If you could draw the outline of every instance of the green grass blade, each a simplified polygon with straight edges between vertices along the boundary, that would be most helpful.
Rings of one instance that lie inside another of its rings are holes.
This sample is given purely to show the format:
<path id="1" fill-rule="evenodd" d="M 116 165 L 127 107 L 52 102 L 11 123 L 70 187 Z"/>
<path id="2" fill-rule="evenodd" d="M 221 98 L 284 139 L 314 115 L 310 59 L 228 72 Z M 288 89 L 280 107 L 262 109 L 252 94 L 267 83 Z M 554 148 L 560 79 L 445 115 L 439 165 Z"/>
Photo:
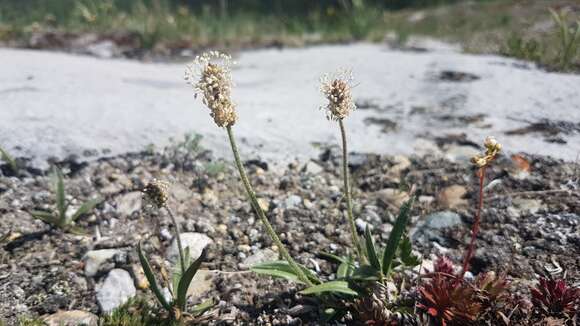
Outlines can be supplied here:
<path id="1" fill-rule="evenodd" d="M 50 225 L 56 226 L 58 223 L 58 221 L 53 214 L 49 212 L 33 210 L 29 212 L 33 218 L 35 218 L 40 220 Z"/>
<path id="2" fill-rule="evenodd" d="M 329 293 L 327 292 L 344 294 L 354 296 L 358 296 L 357 292 L 349 288 L 347 281 L 338 280 L 336 281 L 332 281 L 313 286 L 299 292 L 302 294 L 308 295 L 312 294 Z"/>
<path id="3" fill-rule="evenodd" d="M 98 204 L 102 202 L 102 198 L 96 198 L 88 201 L 82 204 L 73 215 L 71 218 L 71 221 L 75 221 L 80 217 L 83 215 L 87 214 L 95 208 Z"/>
<path id="4" fill-rule="evenodd" d="M 376 269 L 380 271 L 381 271 L 381 264 L 379 260 L 373 240 L 369 225 L 367 223 L 365 230 L 365 241 L 367 256 L 371 265 L 372 266 Z"/>
<path id="5" fill-rule="evenodd" d="M 215 303 L 213 299 L 209 299 L 199 304 L 194 306 L 191 310 L 192 315 L 196 316 L 200 316 L 201 315 L 205 312 L 211 308 L 215 305 Z"/>
<path id="6" fill-rule="evenodd" d="M 392 261 L 395 256 L 398 247 L 402 236 L 404 232 L 410 216 L 410 211 L 414 201 L 414 197 L 415 196 L 411 195 L 410 199 L 401 206 L 397 219 L 388 239 L 386 248 L 385 249 L 383 255 L 382 267 L 383 275 L 388 276 L 390 271 Z"/>
<path id="7" fill-rule="evenodd" d="M 186 307 L 187 294 L 188 288 L 193 278 L 197 272 L 206 255 L 205 249 L 200 256 L 196 261 L 190 265 L 182 276 L 179 282 L 177 290 L 177 304 L 183 312 Z"/>
<path id="8" fill-rule="evenodd" d="M 166 300 L 163 294 L 159 288 L 154 275 L 152 271 L 151 267 L 147 259 L 144 255 L 141 248 L 141 242 L 138 242 L 137 249 L 140 262 L 143 269 L 146 277 L 150 285 L 151 290 L 156 297 L 160 303 L 167 311 L 171 312 L 171 306 Z"/>
<path id="9" fill-rule="evenodd" d="M 6 151 L 2 148 L 0 146 L 0 159 L 1 159 L 6 162 L 12 171 L 13 173 L 17 173 L 18 167 L 18 166 L 15 159 Z"/>
<path id="10" fill-rule="evenodd" d="M 250 270 L 258 274 L 271 276 L 285 279 L 299 283 L 303 283 L 298 277 L 291 266 L 285 261 L 275 261 L 273 262 L 268 262 L 257 264 L 251 267 Z M 310 280 L 315 283 L 320 283 L 320 281 L 316 275 L 312 271 L 299 264 L 297 265 L 301 268 L 308 278 Z"/>
<path id="11" fill-rule="evenodd" d="M 55 183 L 56 201 L 57 209 L 61 225 L 64 226 L 66 219 L 66 207 L 67 209 L 65 194 L 64 182 L 64 178 L 62 173 L 60 169 L 59 170 L 55 165 L 54 170 Z"/>

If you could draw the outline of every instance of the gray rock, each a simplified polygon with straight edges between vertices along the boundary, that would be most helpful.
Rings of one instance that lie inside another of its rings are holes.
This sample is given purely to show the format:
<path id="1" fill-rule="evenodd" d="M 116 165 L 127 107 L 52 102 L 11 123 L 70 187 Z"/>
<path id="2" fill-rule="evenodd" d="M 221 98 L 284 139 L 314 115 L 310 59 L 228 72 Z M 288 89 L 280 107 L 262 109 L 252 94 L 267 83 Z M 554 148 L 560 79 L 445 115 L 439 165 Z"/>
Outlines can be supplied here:
<path id="1" fill-rule="evenodd" d="M 120 305 L 124 304 L 127 300 L 136 295 L 136 289 L 133 280 L 128 272 L 122 269 L 112 269 L 109 273 L 103 283 L 98 286 L 96 295 L 98 303 L 102 311 L 106 313 L 109 313 Z"/>
<path id="2" fill-rule="evenodd" d="M 447 228 L 462 224 L 460 215 L 450 211 L 443 211 L 434 213 L 427 216 L 424 221 L 418 223 L 416 227 L 411 230 L 411 236 L 412 240 L 418 242 L 435 241 L 442 245 L 445 245 L 446 239 L 442 235 L 442 231 Z"/>
<path id="3" fill-rule="evenodd" d="M 85 275 L 88 277 L 93 277 L 100 273 L 106 272 L 110 270 L 115 267 L 114 260 L 114 256 L 122 251 L 121 250 L 115 249 L 102 249 L 100 250 L 93 250 L 86 253 L 83 258 L 84 264 L 85 264 L 84 269 Z"/>
<path id="4" fill-rule="evenodd" d="M 204 248 L 208 245 L 213 242 L 211 238 L 204 234 L 192 232 L 187 233 L 180 233 L 183 249 L 189 248 L 191 259 L 195 260 L 199 258 Z M 172 263 L 176 263 L 179 258 L 179 253 L 176 239 L 174 238 L 170 246 L 166 252 L 166 259 Z"/>
<path id="5" fill-rule="evenodd" d="M 198 271 L 193 278 L 190 284 L 187 292 L 188 296 L 194 298 L 198 298 L 202 296 L 206 293 L 212 288 L 214 279 L 215 273 L 208 270 L 198 270 Z"/>
<path id="6" fill-rule="evenodd" d="M 142 209 L 142 196 L 141 192 L 135 191 L 137 192 L 131 192 L 123 195 L 116 200 L 116 212 L 122 216 L 129 216 L 138 211 Z"/>
<path id="7" fill-rule="evenodd" d="M 284 208 L 287 209 L 295 208 L 301 204 L 302 203 L 302 199 L 300 196 L 294 195 L 290 195 L 284 202 Z"/>
<path id="8" fill-rule="evenodd" d="M 305 173 L 316 174 L 322 173 L 324 169 L 319 165 L 316 163 L 312 161 L 310 161 L 304 166 L 303 170 Z"/>
<path id="9" fill-rule="evenodd" d="M 98 317 L 90 312 L 81 311 L 77 310 L 71 311 L 60 311 L 54 314 L 48 316 L 43 319 L 44 323 L 48 326 L 76 326 L 80 325 L 89 326 L 98 326 Z"/>
<path id="10" fill-rule="evenodd" d="M 365 232 L 367 225 L 369 226 L 372 231 L 373 228 L 374 227 L 367 222 L 360 218 L 356 218 L 358 219 L 355 219 L 355 224 L 359 232 Z"/>
<path id="11" fill-rule="evenodd" d="M 463 163 L 470 162 L 471 158 L 475 155 L 479 155 L 479 150 L 471 146 L 459 145 L 451 145 L 446 151 L 445 155 L 450 161 Z"/>
<path id="12" fill-rule="evenodd" d="M 119 54 L 119 50 L 116 44 L 109 40 L 105 40 L 100 42 L 89 45 L 86 49 L 88 53 L 100 58 L 106 59 L 111 58 Z"/>
<path id="13" fill-rule="evenodd" d="M 248 269 L 254 265 L 265 262 L 270 261 L 274 261 L 278 260 L 279 254 L 271 249 L 267 248 L 258 251 L 252 255 L 244 259 L 239 265 L 239 269 Z"/>

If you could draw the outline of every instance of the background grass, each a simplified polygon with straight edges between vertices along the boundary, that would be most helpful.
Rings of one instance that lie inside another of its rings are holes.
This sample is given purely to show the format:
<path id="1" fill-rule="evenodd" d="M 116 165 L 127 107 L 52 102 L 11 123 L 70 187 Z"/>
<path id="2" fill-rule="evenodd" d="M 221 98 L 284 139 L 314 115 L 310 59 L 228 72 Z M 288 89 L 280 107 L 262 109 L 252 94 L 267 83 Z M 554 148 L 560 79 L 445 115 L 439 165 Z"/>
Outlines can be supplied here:
<path id="1" fill-rule="evenodd" d="M 580 4 L 577 0 L 496 0 L 463 1 L 451 0 L 232 0 L 41 0 L 0 0 L 0 41 L 17 43 L 24 47 L 33 34 L 44 31 L 78 34 L 95 33 L 101 35 L 130 34 L 135 46 L 142 49 L 171 48 L 197 49 L 210 48 L 237 48 L 279 45 L 298 46 L 315 43 L 332 43 L 358 40 L 383 41 L 386 35 L 394 35 L 395 40 L 403 46 L 410 36 L 420 35 L 436 37 L 461 44 L 466 51 L 476 53 L 497 53 L 535 61 L 550 66 L 557 60 L 557 30 L 551 20 L 549 8 L 569 11 L 570 24 L 579 18 Z M 573 58 L 572 68 L 577 68 L 580 59 L 577 53 Z"/>

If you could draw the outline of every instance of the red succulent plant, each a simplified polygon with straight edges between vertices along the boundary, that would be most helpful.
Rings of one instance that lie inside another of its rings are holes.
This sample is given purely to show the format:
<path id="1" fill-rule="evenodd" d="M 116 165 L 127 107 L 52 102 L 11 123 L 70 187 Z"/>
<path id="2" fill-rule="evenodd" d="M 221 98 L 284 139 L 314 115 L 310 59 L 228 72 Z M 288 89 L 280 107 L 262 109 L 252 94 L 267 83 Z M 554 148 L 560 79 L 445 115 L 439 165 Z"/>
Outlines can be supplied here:
<path id="1" fill-rule="evenodd" d="M 552 280 L 554 279 L 541 278 L 537 287 L 531 289 L 532 301 L 535 307 L 540 309 L 547 313 L 555 315 L 563 314 L 568 315 L 572 315 L 579 311 L 580 301 L 580 288 L 569 287 L 564 279 Z"/>
<path id="2" fill-rule="evenodd" d="M 416 306 L 435 319 L 443 326 L 445 326 L 452 322 L 460 324 L 463 322 L 467 322 L 476 320 L 481 308 L 481 304 L 477 301 L 476 290 L 470 285 L 463 282 L 456 282 L 455 278 L 446 276 L 437 272 L 429 282 L 420 288 L 421 300 Z"/>

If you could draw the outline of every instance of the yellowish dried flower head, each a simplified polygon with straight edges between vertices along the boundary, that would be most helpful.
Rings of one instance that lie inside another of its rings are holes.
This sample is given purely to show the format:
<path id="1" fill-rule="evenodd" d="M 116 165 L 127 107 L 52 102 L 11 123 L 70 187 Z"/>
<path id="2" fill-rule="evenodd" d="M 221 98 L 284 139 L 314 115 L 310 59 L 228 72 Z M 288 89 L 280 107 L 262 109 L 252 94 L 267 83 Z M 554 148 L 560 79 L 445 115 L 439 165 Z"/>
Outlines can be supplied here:
<path id="1" fill-rule="evenodd" d="M 485 151 L 484 155 L 475 155 L 472 159 L 472 163 L 476 165 L 477 167 L 481 168 L 489 165 L 492 161 L 496 159 L 497 156 L 500 152 L 503 146 L 493 137 L 490 136 L 485 139 L 484 143 Z"/>
<path id="2" fill-rule="evenodd" d="M 143 195 L 143 199 L 152 204 L 158 208 L 164 207 L 167 202 L 168 198 L 168 194 L 169 184 L 165 182 L 154 179 L 149 183 L 148 183 L 142 191 Z"/>
<path id="3" fill-rule="evenodd" d="M 235 105 L 231 99 L 231 92 L 232 86 L 231 71 L 232 61 L 230 56 L 216 51 L 210 51 L 196 57 L 192 63 L 186 67 L 185 79 L 194 89 L 196 98 L 199 93 L 204 103 L 210 110 L 215 123 L 220 127 L 228 127 L 234 125 L 237 119 L 237 115 L 235 109 Z"/>
<path id="4" fill-rule="evenodd" d="M 351 92 L 353 80 L 352 74 L 350 70 L 340 70 L 333 74 L 327 74 L 322 76 L 320 80 L 321 84 L 320 90 L 328 101 L 326 105 L 321 107 L 321 109 L 325 110 L 328 120 L 341 120 L 347 117 L 351 111 L 356 109 Z"/>

